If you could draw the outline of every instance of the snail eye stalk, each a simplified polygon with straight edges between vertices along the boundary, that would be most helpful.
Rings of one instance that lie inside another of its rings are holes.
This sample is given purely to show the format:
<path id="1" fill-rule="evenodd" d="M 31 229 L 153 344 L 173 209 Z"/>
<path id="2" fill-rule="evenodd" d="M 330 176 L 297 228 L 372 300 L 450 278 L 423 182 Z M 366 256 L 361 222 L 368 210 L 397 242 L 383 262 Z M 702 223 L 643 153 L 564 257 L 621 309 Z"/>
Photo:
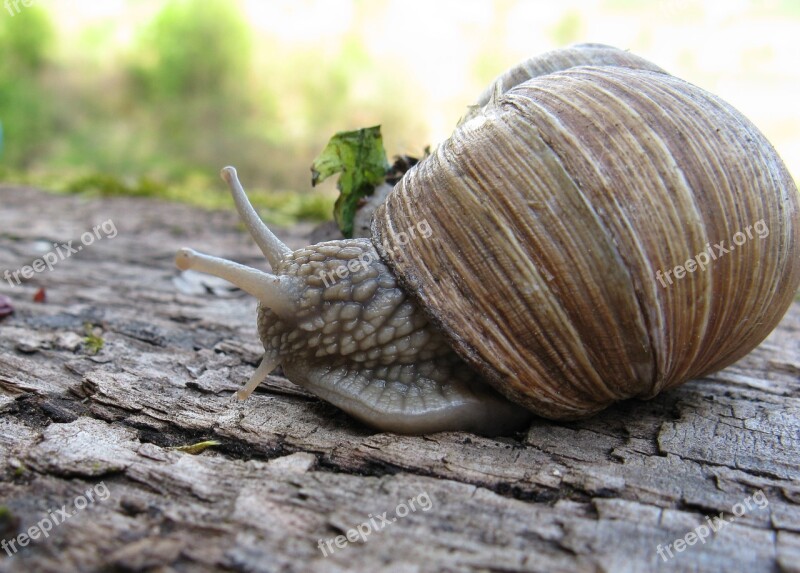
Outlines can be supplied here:
<path id="1" fill-rule="evenodd" d="M 267 259 L 273 269 L 293 251 L 276 237 L 258 215 L 249 200 L 238 178 L 235 168 L 228 166 L 222 169 L 220 174 L 223 180 L 227 183 L 239 214 L 248 231 Z"/>
<path id="2" fill-rule="evenodd" d="M 200 253 L 188 248 L 183 248 L 178 251 L 175 261 L 177 267 L 182 270 L 193 270 L 213 275 L 226 280 L 252 295 L 264 305 L 274 311 L 280 316 L 290 315 L 296 311 L 296 304 L 297 294 L 290 277 L 278 276 L 224 259 Z"/>

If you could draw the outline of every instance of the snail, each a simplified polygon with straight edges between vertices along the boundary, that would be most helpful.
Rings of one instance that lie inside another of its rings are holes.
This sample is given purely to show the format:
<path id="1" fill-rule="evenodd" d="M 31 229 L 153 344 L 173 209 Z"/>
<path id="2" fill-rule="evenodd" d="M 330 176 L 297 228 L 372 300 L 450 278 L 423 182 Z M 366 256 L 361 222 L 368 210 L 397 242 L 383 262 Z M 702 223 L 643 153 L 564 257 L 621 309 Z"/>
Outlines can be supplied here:
<path id="1" fill-rule="evenodd" d="M 244 399 L 279 365 L 290 380 L 368 424 L 382 430 L 409 433 L 462 430 L 495 435 L 519 427 L 535 415 L 564 421 L 590 416 L 616 402 L 635 397 L 645 399 L 728 366 L 758 346 L 786 312 L 800 283 L 798 190 L 774 148 L 747 118 L 717 97 L 629 53 L 602 45 L 579 45 L 534 58 L 498 78 L 445 142 L 405 174 L 373 215 L 371 237 L 329 241 L 292 251 L 265 226 L 249 203 L 233 167 L 222 170 L 242 219 L 272 268 L 271 274 L 187 249 L 178 251 L 176 265 L 225 278 L 259 299 L 257 329 L 266 351 L 262 363 L 236 397 Z"/>

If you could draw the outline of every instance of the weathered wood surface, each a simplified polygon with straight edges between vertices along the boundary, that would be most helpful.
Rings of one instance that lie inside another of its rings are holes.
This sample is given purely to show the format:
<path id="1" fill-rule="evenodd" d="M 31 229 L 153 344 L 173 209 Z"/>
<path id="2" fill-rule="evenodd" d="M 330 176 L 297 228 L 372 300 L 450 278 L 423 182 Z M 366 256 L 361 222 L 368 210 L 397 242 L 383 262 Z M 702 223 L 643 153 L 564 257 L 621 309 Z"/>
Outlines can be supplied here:
<path id="1" fill-rule="evenodd" d="M 796 302 L 780 326 L 755 352 L 731 368 L 648 402 L 629 402 L 577 424 L 537 421 L 523 434 L 495 440 L 459 432 L 413 437 L 376 433 L 275 375 L 246 403 L 231 402 L 231 393 L 248 377 L 260 358 L 254 323 L 255 302 L 212 281 L 179 275 L 172 263 L 175 250 L 185 244 L 250 264 L 261 264 L 260 254 L 238 227 L 234 213 L 207 213 L 184 206 L 132 199 L 103 200 L 56 196 L 0 187 L 0 271 L 19 269 L 59 243 L 80 244 L 80 234 L 111 218 L 119 235 L 100 240 L 18 287 L 0 281 L 0 293 L 12 298 L 17 312 L 0 323 L 0 540 L 19 540 L 19 535 L 93 488 L 96 501 L 16 552 L 0 550 L 0 571 L 612 571 L 800 571 L 800 302 Z M 386 511 L 389 524 L 325 556 L 317 545 L 374 519 Z M 723 511 L 727 523 L 717 532 L 677 553 L 674 542 Z M 101 330 L 106 346 L 94 356 L 84 343 L 85 322 Z M 195 456 L 174 447 L 216 438 L 221 444 Z M 281 234 L 293 246 L 302 246 L 308 227 Z M 391 523 L 399 503 L 415 499 L 417 509 Z M 751 507 L 734 519 L 736 504 L 753 495 Z M 656 546 L 672 544 L 673 559 L 662 560 Z M 47 303 L 31 301 L 38 287 L 46 287 Z M 756 505 L 760 490 L 769 504 Z"/>

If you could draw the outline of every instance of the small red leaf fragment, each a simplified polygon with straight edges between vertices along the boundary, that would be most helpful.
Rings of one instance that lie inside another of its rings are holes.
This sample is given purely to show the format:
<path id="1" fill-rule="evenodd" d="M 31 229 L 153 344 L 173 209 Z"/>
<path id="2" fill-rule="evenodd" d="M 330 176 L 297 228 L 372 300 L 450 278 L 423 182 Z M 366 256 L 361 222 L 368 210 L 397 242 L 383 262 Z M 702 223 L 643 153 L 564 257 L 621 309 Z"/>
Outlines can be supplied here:
<path id="1" fill-rule="evenodd" d="M 44 287 L 40 287 L 36 292 L 33 297 L 33 301 L 39 303 L 44 303 L 46 300 L 46 292 Z"/>

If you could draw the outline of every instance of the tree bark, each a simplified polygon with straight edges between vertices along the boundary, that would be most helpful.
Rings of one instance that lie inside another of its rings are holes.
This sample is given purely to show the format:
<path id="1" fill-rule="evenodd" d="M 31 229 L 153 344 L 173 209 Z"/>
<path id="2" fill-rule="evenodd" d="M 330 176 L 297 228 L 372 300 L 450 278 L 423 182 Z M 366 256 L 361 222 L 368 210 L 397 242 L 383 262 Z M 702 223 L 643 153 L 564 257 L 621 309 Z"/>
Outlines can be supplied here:
<path id="1" fill-rule="evenodd" d="M 14 271 L 66 243 L 84 247 L 18 285 L 3 278 L 0 293 L 10 298 L 17 312 L 0 321 L 0 497 L 0 572 L 37 571 L 470 571 L 800 571 L 800 302 L 796 301 L 776 331 L 751 354 L 730 368 L 647 401 L 628 401 L 585 421 L 566 423 L 537 420 L 519 435 L 494 439 L 458 432 L 414 437 L 375 432 L 275 374 L 245 403 L 230 398 L 258 364 L 262 350 L 255 329 L 255 301 L 219 281 L 173 268 L 174 251 L 184 245 L 259 267 L 267 264 L 231 213 L 207 212 L 185 206 L 133 198 L 91 199 L 0 187 L 0 272 Z M 278 232 L 292 248 L 305 245 L 310 226 Z M 89 246 L 83 234 L 110 220 L 118 234 L 99 232 Z M 220 442 L 200 452 L 178 449 L 208 440 Z M 32 301 L 39 287 L 45 288 L 46 302 Z"/>

